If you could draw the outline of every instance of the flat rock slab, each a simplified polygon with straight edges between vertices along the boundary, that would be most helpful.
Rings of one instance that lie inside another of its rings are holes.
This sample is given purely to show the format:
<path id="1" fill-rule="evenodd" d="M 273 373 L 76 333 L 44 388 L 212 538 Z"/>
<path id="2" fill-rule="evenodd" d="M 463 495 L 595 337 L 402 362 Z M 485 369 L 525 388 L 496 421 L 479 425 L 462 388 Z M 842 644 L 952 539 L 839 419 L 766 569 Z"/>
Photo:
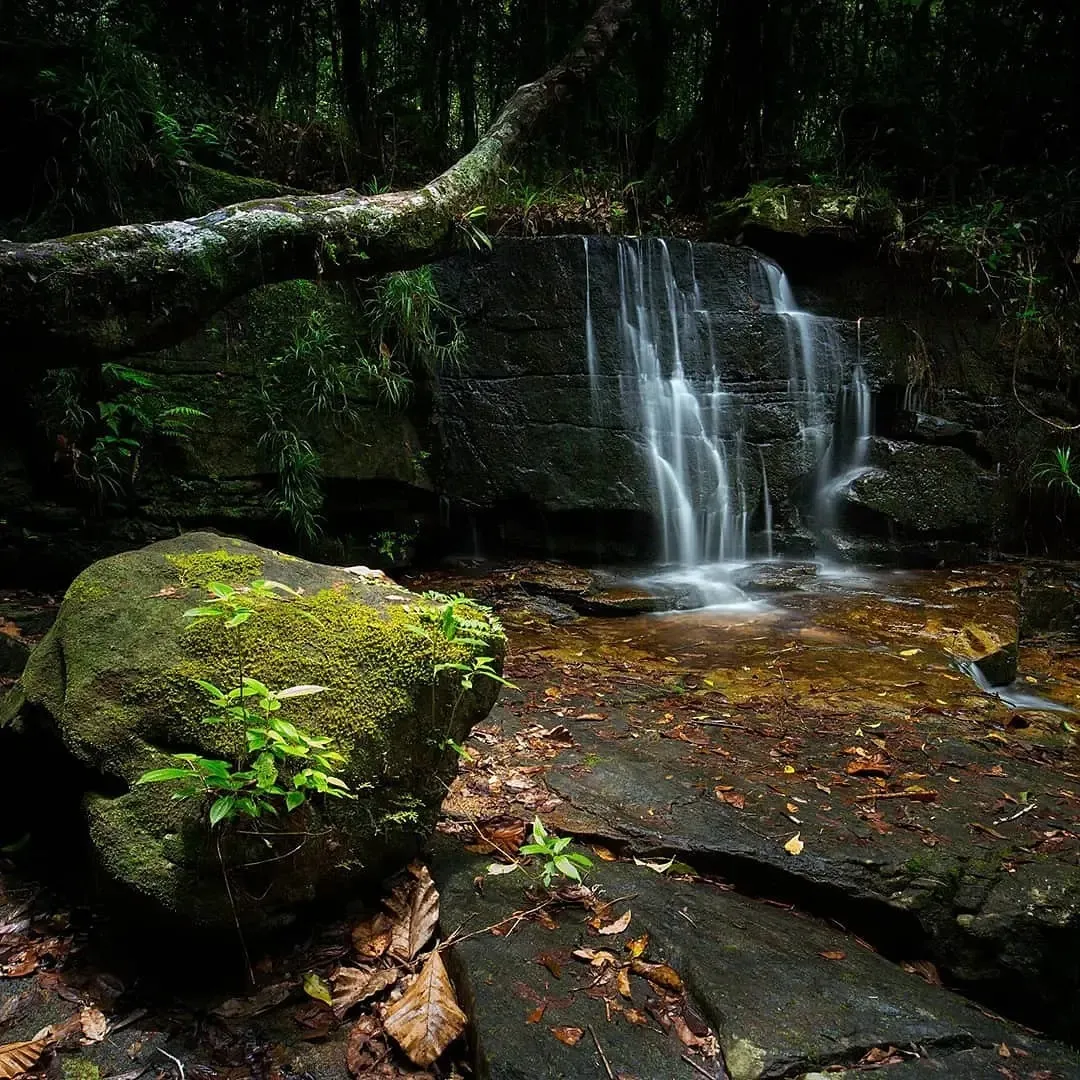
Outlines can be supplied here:
<path id="1" fill-rule="evenodd" d="M 590 987 L 598 969 L 572 956 L 577 948 L 606 949 L 626 962 L 628 942 L 649 936 L 643 960 L 670 965 L 685 986 L 687 1020 L 699 1031 L 707 1024 L 720 1045 L 717 1058 L 696 1049 L 692 1057 L 706 1076 L 736 1080 L 804 1076 L 820 1069 L 851 1066 L 893 1053 L 913 1075 L 986 1076 L 1009 1054 L 1019 1076 L 1080 1077 L 1080 1061 L 1075 1054 L 985 1014 L 960 997 L 902 971 L 849 936 L 810 918 L 706 884 L 666 878 L 648 869 L 622 863 L 599 863 L 590 880 L 613 899 L 612 917 L 630 909 L 631 920 L 622 934 L 603 936 L 588 927 L 584 911 L 571 907 L 554 913 L 554 925 L 507 917 L 534 907 L 518 874 L 484 879 L 482 894 L 473 883 L 486 864 L 448 848 L 436 862 L 444 926 L 484 927 L 502 921 L 502 937 L 483 932 L 453 947 L 454 970 L 474 1026 L 478 1073 L 493 1080 L 593 1080 L 604 1075 L 598 1042 L 614 1075 L 650 1080 L 703 1075 L 683 1060 L 689 1048 L 655 1018 L 656 989 L 645 979 L 631 974 L 629 1000 L 610 984 Z M 580 1028 L 585 1034 L 575 1046 L 564 1045 L 551 1030 Z"/>
<path id="2" fill-rule="evenodd" d="M 540 815 L 558 830 L 594 838 L 625 855 L 678 857 L 752 891 L 786 898 L 843 920 L 898 960 L 934 962 L 948 981 L 1002 1011 L 1071 1039 L 1080 1031 L 1080 775 L 1074 722 L 1057 713 L 1015 708 L 979 689 L 960 666 L 990 642 L 1016 640 L 1016 571 L 995 567 L 819 582 L 816 591 L 796 590 L 756 609 L 552 624 L 512 607 L 502 611 L 517 650 L 507 671 L 515 683 L 474 743 L 479 759 L 466 767 L 447 806 L 448 813 Z M 1039 661 L 1022 685 L 1063 702 L 1079 700 L 1080 670 L 1030 650 L 1021 656 Z M 784 848 L 797 835 L 804 846 L 797 857 Z"/>

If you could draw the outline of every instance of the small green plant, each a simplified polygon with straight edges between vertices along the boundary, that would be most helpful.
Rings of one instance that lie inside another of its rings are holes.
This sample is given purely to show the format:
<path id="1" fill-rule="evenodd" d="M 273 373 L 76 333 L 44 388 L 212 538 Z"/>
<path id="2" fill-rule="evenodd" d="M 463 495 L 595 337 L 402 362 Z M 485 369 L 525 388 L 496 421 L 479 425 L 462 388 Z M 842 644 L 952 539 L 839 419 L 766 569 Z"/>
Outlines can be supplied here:
<path id="1" fill-rule="evenodd" d="M 196 423 L 209 417 L 193 405 L 171 402 L 148 373 L 116 363 L 105 363 L 96 374 L 63 368 L 49 374 L 45 386 L 45 413 L 56 418 L 48 422 L 57 439 L 57 459 L 68 463 L 73 481 L 93 495 L 99 506 L 107 496 L 120 496 L 132 491 L 138 476 L 141 456 L 145 446 L 153 440 L 188 441 Z"/>
<path id="2" fill-rule="evenodd" d="M 406 609 L 418 622 L 409 628 L 410 632 L 429 641 L 431 645 L 432 672 L 431 679 L 434 688 L 443 672 L 453 672 L 457 676 L 459 690 L 448 718 L 442 744 L 455 750 L 463 758 L 467 752 L 452 740 L 450 734 L 457 711 L 466 694 L 474 688 L 477 679 L 485 678 L 507 687 L 516 689 L 514 684 L 505 679 L 495 668 L 495 658 L 482 652 L 457 659 L 440 662 L 436 661 L 436 641 L 440 639 L 447 643 L 470 649 L 489 650 L 496 640 L 505 638 L 505 632 L 501 622 L 491 609 L 459 593 L 451 595 L 435 591 L 427 591 L 423 595 L 426 604 L 413 606 Z M 432 693 L 432 713 L 434 718 L 437 696 Z"/>
<path id="3" fill-rule="evenodd" d="M 380 556 L 392 563 L 397 563 L 405 559 L 408 553 L 409 546 L 415 541 L 418 534 L 414 531 L 409 533 L 391 530 L 383 530 L 373 535 L 374 545 Z"/>
<path id="4" fill-rule="evenodd" d="M 1075 475 L 1070 446 L 1056 447 L 1050 457 L 1037 465 L 1033 472 L 1033 479 L 1043 482 L 1049 490 L 1058 487 L 1070 493 L 1080 495 L 1080 484 Z"/>
<path id="5" fill-rule="evenodd" d="M 492 250 L 492 240 L 482 226 L 487 216 L 487 208 L 483 205 L 479 205 L 472 208 L 460 216 L 456 224 L 465 237 L 467 244 L 479 251 Z"/>
<path id="6" fill-rule="evenodd" d="M 593 862 L 587 856 L 568 850 L 572 839 L 568 837 L 560 837 L 548 832 L 538 817 L 535 817 L 532 826 L 530 842 L 519 849 L 522 855 L 534 855 L 542 859 L 541 868 L 541 878 L 545 887 L 549 887 L 558 876 L 576 882 L 581 882 L 583 870 L 587 872 L 593 867 Z"/>
<path id="7" fill-rule="evenodd" d="M 270 601 L 299 594 L 281 583 L 259 579 L 240 589 L 219 583 L 209 583 L 207 600 L 183 614 L 189 620 L 219 622 L 231 634 L 238 672 L 237 684 L 227 691 L 206 680 L 195 680 L 207 695 L 213 712 L 202 718 L 202 724 L 240 727 L 244 734 L 244 750 L 236 763 L 189 753 L 172 754 L 175 765 L 148 771 L 139 778 L 138 784 L 165 782 L 175 784 L 174 799 L 182 800 L 198 797 L 210 798 L 208 820 L 211 828 L 244 815 L 256 819 L 298 809 L 312 793 L 337 798 L 355 798 L 335 769 L 346 761 L 329 737 L 311 735 L 278 715 L 284 701 L 328 691 L 325 686 L 301 685 L 275 691 L 245 674 L 242 628 L 256 613 L 255 600 Z"/>

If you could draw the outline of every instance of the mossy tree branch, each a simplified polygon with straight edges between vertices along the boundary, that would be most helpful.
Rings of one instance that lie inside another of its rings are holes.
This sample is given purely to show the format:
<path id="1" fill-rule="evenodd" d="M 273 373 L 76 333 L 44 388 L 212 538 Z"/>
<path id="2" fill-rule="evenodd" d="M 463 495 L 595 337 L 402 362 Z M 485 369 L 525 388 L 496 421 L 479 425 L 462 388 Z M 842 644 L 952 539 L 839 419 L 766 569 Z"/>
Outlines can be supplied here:
<path id="1" fill-rule="evenodd" d="M 603 64 L 632 6 L 632 0 L 604 0 L 571 53 L 540 78 L 519 88 L 474 148 L 422 189 L 363 196 L 350 189 L 332 194 L 261 199 L 228 206 L 189 220 L 127 225 L 29 244 L 0 241 L 0 337 L 8 354 L 36 367 L 88 364 L 163 347 L 183 339 L 233 299 L 261 285 L 302 278 L 346 278 L 415 267 L 449 253 L 456 245 L 456 227 L 498 179 L 525 134 L 547 110 L 561 101 Z"/>

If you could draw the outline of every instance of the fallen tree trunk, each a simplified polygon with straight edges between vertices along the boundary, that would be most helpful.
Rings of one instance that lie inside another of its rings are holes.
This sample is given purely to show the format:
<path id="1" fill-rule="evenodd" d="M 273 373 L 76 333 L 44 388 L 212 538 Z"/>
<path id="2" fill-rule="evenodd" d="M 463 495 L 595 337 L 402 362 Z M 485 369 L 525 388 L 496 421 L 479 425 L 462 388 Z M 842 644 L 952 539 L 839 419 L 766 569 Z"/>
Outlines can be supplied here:
<path id="1" fill-rule="evenodd" d="M 537 81 L 520 86 L 474 148 L 433 181 L 417 190 L 362 196 L 352 190 L 323 195 L 261 199 L 221 208 L 201 217 L 181 221 L 126 225 L 28 244 L 0 241 L 0 333 L 6 353 L 36 368 L 90 364 L 155 349 L 180 341 L 233 299 L 261 285 L 302 278 L 345 278 L 415 267 L 451 252 L 459 242 L 459 226 L 505 169 L 511 153 L 538 118 L 585 81 L 604 62 L 632 6 L 632 0 L 604 0 L 572 52 Z"/>

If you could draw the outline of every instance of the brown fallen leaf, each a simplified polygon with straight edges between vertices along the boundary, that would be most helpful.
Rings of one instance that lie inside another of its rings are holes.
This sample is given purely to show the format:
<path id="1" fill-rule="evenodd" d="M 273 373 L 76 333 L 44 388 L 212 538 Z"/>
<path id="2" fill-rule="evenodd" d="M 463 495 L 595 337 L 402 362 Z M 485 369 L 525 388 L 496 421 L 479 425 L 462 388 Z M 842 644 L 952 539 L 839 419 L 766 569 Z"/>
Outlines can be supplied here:
<path id="1" fill-rule="evenodd" d="M 631 919 L 631 911 L 629 908 L 625 913 L 613 922 L 605 926 L 601 926 L 598 930 L 599 935 L 615 935 L 624 932 L 629 926 Z"/>
<path id="2" fill-rule="evenodd" d="M 282 982 L 267 986 L 250 997 L 229 999 L 211 1011 L 213 1015 L 223 1019 L 244 1019 L 254 1017 L 284 1002 L 290 995 L 295 984 L 291 982 Z"/>
<path id="3" fill-rule="evenodd" d="M 901 1064 L 906 1059 L 896 1051 L 895 1047 L 890 1046 L 886 1048 L 875 1047 L 868 1051 L 857 1063 L 861 1066 L 879 1066 Z"/>
<path id="4" fill-rule="evenodd" d="M 821 951 L 818 955 L 824 959 L 832 961 L 840 961 L 846 959 L 846 952 L 839 950 L 830 950 L 828 951 Z"/>
<path id="5" fill-rule="evenodd" d="M 567 1027 L 554 1027 L 550 1029 L 552 1033 L 558 1040 L 571 1047 L 576 1046 L 584 1034 L 584 1030 L 576 1027 Z"/>
<path id="6" fill-rule="evenodd" d="M 707 1042 L 706 1038 L 695 1034 L 690 1028 L 683 1016 L 675 1014 L 672 1018 L 672 1027 L 680 1041 L 687 1047 L 693 1049 L 703 1046 Z"/>
<path id="7" fill-rule="evenodd" d="M 619 960 L 617 956 L 611 952 L 606 950 L 596 950 L 589 948 L 581 948 L 574 951 L 572 955 L 576 958 L 589 962 L 592 966 L 601 967 L 618 964 Z"/>
<path id="8" fill-rule="evenodd" d="M 929 961 L 916 961 L 902 964 L 902 969 L 908 973 L 917 975 L 931 985 L 942 987 L 943 983 L 935 965 Z"/>
<path id="9" fill-rule="evenodd" d="M 380 912 L 354 927 L 351 936 L 354 950 L 363 958 L 376 959 L 384 955 L 390 945 L 394 923 L 387 914 Z"/>
<path id="10" fill-rule="evenodd" d="M 638 1026 L 644 1026 L 648 1025 L 649 1021 L 647 1014 L 635 1008 L 627 1008 L 623 1010 L 623 1016 L 631 1023 Z"/>
<path id="11" fill-rule="evenodd" d="M 639 959 L 633 959 L 631 963 L 631 970 L 636 974 L 645 978 L 656 985 L 677 993 L 682 991 L 683 984 L 677 972 L 668 965 L 659 963 L 649 963 Z"/>
<path id="12" fill-rule="evenodd" d="M 362 1016 L 350 1030 L 346 1050 L 346 1063 L 349 1073 L 354 1076 L 370 1075 L 370 1069 L 386 1054 L 386 1046 L 382 1036 L 382 1026 L 375 1016 Z"/>
<path id="13" fill-rule="evenodd" d="M 537 733 L 539 738 L 545 741 L 556 745 L 569 746 L 573 745 L 574 741 L 573 736 L 569 729 L 564 725 L 560 724 L 550 729 L 542 729 Z"/>
<path id="14" fill-rule="evenodd" d="M 354 1006 L 384 991 L 396 982 L 400 974 L 397 968 L 375 970 L 356 967 L 342 967 L 333 977 L 332 1007 L 339 1020 Z"/>
<path id="15" fill-rule="evenodd" d="M 603 721 L 607 718 L 603 715 L 598 713 L 586 713 L 577 716 L 574 718 L 578 721 Z"/>
<path id="16" fill-rule="evenodd" d="M 612 862 L 617 860 L 617 856 L 609 849 L 600 845 L 593 845 L 592 850 L 597 857 L 604 861 Z"/>
<path id="17" fill-rule="evenodd" d="M 625 966 L 618 970 L 617 975 L 616 983 L 619 994 L 628 1000 L 632 1000 L 632 994 L 629 977 L 629 968 Z"/>
<path id="18" fill-rule="evenodd" d="M 731 790 L 723 790 L 716 788 L 715 793 L 718 800 L 724 803 L 740 810 L 745 808 L 746 798 L 744 794 Z"/>
<path id="19" fill-rule="evenodd" d="M 892 773 L 892 767 L 887 763 L 882 755 L 877 754 L 862 758 L 857 758 L 847 764 L 845 771 L 848 775 L 857 776 L 866 776 L 889 777 Z"/>
<path id="20" fill-rule="evenodd" d="M 535 1024 L 541 1021 L 546 1010 L 547 1002 L 543 1002 L 537 1006 L 526 1016 L 526 1024 Z"/>
<path id="21" fill-rule="evenodd" d="M 49 1045 L 49 1039 L 39 1039 L 35 1040 L 13 1043 L 0 1046 L 0 1080 L 13 1080 L 36 1067 Z"/>
<path id="22" fill-rule="evenodd" d="M 384 1027 L 415 1064 L 425 1067 L 432 1064 L 453 1040 L 462 1034 L 467 1024 L 467 1017 L 458 1005 L 453 987 L 439 953 L 434 951 L 426 961 L 420 973 L 402 997 L 388 1006 L 384 1016 Z"/>
<path id="23" fill-rule="evenodd" d="M 100 1010 L 92 1006 L 87 1006 L 82 1009 L 79 1015 L 79 1020 L 82 1031 L 82 1042 L 87 1045 L 103 1041 L 109 1030 L 108 1020 Z"/>
<path id="24" fill-rule="evenodd" d="M 561 978 L 562 964 L 562 959 L 555 953 L 545 951 L 540 953 L 534 958 L 536 962 L 542 965 L 557 979 Z"/>
<path id="25" fill-rule="evenodd" d="M 413 864 L 409 869 L 412 880 L 399 885 L 385 902 L 394 919 L 389 952 L 405 961 L 413 960 L 433 934 L 439 919 L 439 895 L 429 872 L 423 865 Z"/>
<path id="26" fill-rule="evenodd" d="M 649 936 L 647 933 L 626 943 L 626 948 L 632 958 L 636 958 L 642 956 L 645 952 L 648 946 L 649 940 Z"/>

